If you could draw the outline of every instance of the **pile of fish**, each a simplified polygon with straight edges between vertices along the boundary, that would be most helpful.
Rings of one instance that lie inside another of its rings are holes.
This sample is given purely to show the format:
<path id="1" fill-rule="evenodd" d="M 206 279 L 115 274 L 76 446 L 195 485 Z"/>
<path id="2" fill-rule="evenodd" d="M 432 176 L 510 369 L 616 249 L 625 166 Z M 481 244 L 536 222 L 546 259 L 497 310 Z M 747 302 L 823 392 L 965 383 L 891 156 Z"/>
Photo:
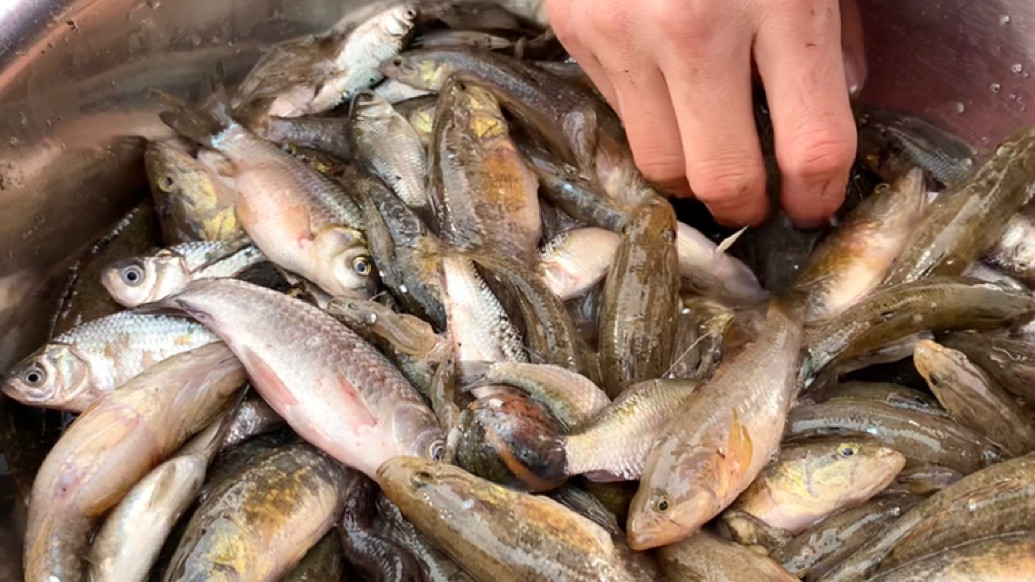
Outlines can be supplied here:
<path id="1" fill-rule="evenodd" d="M 216 87 L 197 104 L 164 95 L 161 118 L 178 136 L 150 143 L 145 161 L 153 195 L 80 265 L 50 341 L 8 371 L 1 390 L 13 402 L 76 417 L 41 460 L 17 445 L 19 431 L 0 426 L 8 462 L 28 503 L 23 566 L 29 582 L 249 580 L 606 581 L 681 580 L 1014 580 L 1035 578 L 1035 219 L 1035 129 L 1022 130 L 981 161 L 959 139 L 919 119 L 858 103 L 860 150 L 845 206 L 824 229 L 797 231 L 781 213 L 756 230 L 724 232 L 691 202 L 671 202 L 637 172 L 620 122 L 546 28 L 535 2 L 380 1 L 348 16 L 325 32 L 270 47 L 240 85 Z M 771 130 L 762 101 L 756 118 L 771 162 Z"/>

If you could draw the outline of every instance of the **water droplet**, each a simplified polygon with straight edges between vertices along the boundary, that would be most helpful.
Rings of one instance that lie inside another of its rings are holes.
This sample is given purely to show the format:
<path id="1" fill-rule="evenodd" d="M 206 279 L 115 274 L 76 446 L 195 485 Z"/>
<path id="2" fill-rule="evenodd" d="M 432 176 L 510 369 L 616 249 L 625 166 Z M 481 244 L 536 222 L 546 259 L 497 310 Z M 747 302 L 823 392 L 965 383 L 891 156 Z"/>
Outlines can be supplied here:
<path id="1" fill-rule="evenodd" d="M 994 93 L 998 94 L 1002 89 L 1002 88 L 1001 84 L 997 82 L 993 82 L 990 86 L 990 90 Z"/>
<path id="2" fill-rule="evenodd" d="M 372 326 L 376 324 L 378 319 L 377 314 L 375 313 L 371 313 L 367 315 L 366 320 L 366 324 Z"/>
<path id="3" fill-rule="evenodd" d="M 1022 73 L 1024 69 L 1023 64 L 1019 63 L 1016 63 L 1011 66 L 1011 70 L 1015 73 L 1017 74 L 1021 74 Z"/>
<path id="4" fill-rule="evenodd" d="M 145 0 L 146 5 L 151 9 L 155 9 L 159 8 L 161 4 L 161 0 Z"/>
<path id="5" fill-rule="evenodd" d="M 958 114 L 964 114 L 966 110 L 966 106 L 963 102 L 959 101 L 961 102 L 956 102 L 955 107 L 956 110 Z"/>
<path id="6" fill-rule="evenodd" d="M 1000 24 L 1005 26 L 1006 25 L 1010 24 L 1012 19 L 1010 15 L 1002 15 L 1000 19 Z"/>

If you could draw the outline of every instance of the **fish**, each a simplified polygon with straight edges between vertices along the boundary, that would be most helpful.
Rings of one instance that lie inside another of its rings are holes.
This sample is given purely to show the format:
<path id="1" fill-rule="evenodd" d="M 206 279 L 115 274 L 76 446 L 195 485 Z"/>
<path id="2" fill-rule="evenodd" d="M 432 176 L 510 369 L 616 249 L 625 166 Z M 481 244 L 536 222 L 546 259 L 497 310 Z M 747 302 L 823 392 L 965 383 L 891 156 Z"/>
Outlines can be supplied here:
<path id="1" fill-rule="evenodd" d="M 108 515 L 94 536 L 86 561 L 88 565 L 87 579 L 94 582 L 111 581 L 145 581 L 167 537 L 176 523 L 194 501 L 204 482 L 208 466 L 221 447 L 225 429 L 237 412 L 229 411 L 226 418 L 218 419 L 196 436 L 171 458 L 154 468 L 134 486 Z"/>
<path id="2" fill-rule="evenodd" d="M 407 101 L 417 100 L 423 97 L 428 97 L 431 103 L 437 102 L 437 96 L 434 92 L 418 89 L 392 79 L 384 79 L 370 89 L 377 96 L 393 105 L 402 113 L 402 109 L 398 106 Z"/>
<path id="3" fill-rule="evenodd" d="M 305 557 L 283 577 L 284 582 L 311 582 L 338 581 L 342 580 L 348 568 L 343 555 L 340 543 L 335 534 L 331 532 L 309 550 Z"/>
<path id="4" fill-rule="evenodd" d="M 200 324 L 183 318 L 123 311 L 106 317 L 84 323 L 56 337 L 14 366 L 0 388 L 6 396 L 26 404 L 80 413 L 104 395 L 117 389 L 133 377 L 170 357 L 219 341 L 218 337 Z"/>
<path id="5" fill-rule="evenodd" d="M 294 117 L 323 113 L 353 98 L 358 92 L 375 84 L 383 78 L 378 68 L 381 62 L 397 54 L 412 34 L 418 14 L 412 3 L 399 2 L 375 8 L 362 19 L 352 13 L 325 33 L 287 40 L 270 48 L 251 69 L 236 91 L 233 102 L 235 114 L 244 117 Z"/>
<path id="6" fill-rule="evenodd" d="M 858 128 L 858 147 L 857 158 L 887 182 L 892 182 L 916 167 L 922 168 L 927 184 L 937 187 L 951 186 L 964 181 L 973 174 L 975 167 L 973 148 L 959 137 L 925 119 L 898 111 L 881 108 L 871 104 L 859 102 L 852 105 Z"/>
<path id="7" fill-rule="evenodd" d="M 672 543 L 690 536 L 734 501 L 755 479 L 779 447 L 786 418 L 797 388 L 796 375 L 802 339 L 803 316 L 800 298 L 792 297 L 770 301 L 766 322 L 757 340 L 732 358 L 724 361 L 711 378 L 696 389 L 692 397 L 662 430 L 647 459 L 627 523 L 627 536 L 632 549 L 642 550 Z"/>
<path id="8" fill-rule="evenodd" d="M 1035 351 L 1028 342 L 1016 338 L 1004 337 L 987 333 L 974 333 L 963 332 L 947 334 L 940 342 L 948 348 L 960 351 L 1006 391 L 1030 404 L 1035 402 Z"/>
<path id="9" fill-rule="evenodd" d="M 212 167 L 193 156 L 190 142 L 180 139 L 150 141 L 146 147 L 144 157 L 146 171 L 164 240 L 171 245 L 194 241 L 235 241 L 245 234 L 235 212 L 235 192 Z"/>
<path id="10" fill-rule="evenodd" d="M 783 446 L 778 456 L 737 499 L 731 506 L 731 510 L 744 512 L 756 517 L 769 526 L 783 529 L 797 534 L 838 510 L 863 503 L 886 488 L 895 478 L 906 464 L 906 457 L 893 449 L 874 443 L 838 439 Z"/>
<path id="11" fill-rule="evenodd" d="M 131 308 L 158 301 L 182 289 L 194 278 L 233 277 L 249 268 L 267 260 L 255 246 L 218 242 L 190 242 L 181 244 L 130 259 L 121 259 L 110 264 L 101 272 L 101 281 L 104 287 L 119 304 Z"/>
<path id="12" fill-rule="evenodd" d="M 604 280 L 613 261 L 621 240 L 621 236 L 609 230 L 597 227 L 585 227 L 563 232 L 543 245 L 534 267 L 536 273 L 557 297 L 565 301 L 579 297 Z"/>
<path id="13" fill-rule="evenodd" d="M 348 136 L 349 118 L 315 116 L 293 117 L 282 117 L 270 116 L 250 124 L 249 128 L 259 136 L 272 142 L 292 147 L 288 152 L 297 158 L 303 151 L 298 148 L 310 148 L 323 154 L 326 159 L 334 158 L 333 162 L 325 165 L 336 166 L 354 159 Z"/>
<path id="14" fill-rule="evenodd" d="M 739 545 L 702 531 L 674 544 L 662 546 L 658 551 L 658 560 L 663 574 L 670 580 L 707 580 L 711 582 L 746 582 L 760 580 L 779 582 L 792 582 L 798 579 L 789 573 L 774 561 Z"/>
<path id="15" fill-rule="evenodd" d="M 907 511 L 922 500 L 918 495 L 881 495 L 861 505 L 840 510 L 808 528 L 781 547 L 774 549 L 770 556 L 792 574 L 806 580 L 815 580 L 862 545 L 877 535 Z"/>
<path id="16" fill-rule="evenodd" d="M 998 445 L 1009 455 L 1017 457 L 1035 449 L 1035 415 L 1020 406 L 962 353 L 932 341 L 923 341 L 917 344 L 913 360 L 918 371 L 926 379 L 931 390 L 943 406 L 957 421 L 981 434 Z"/>
<path id="17" fill-rule="evenodd" d="M 881 346 L 921 331 L 982 330 L 1008 329 L 1030 321 L 1035 314 L 1035 301 L 1029 293 L 1018 291 L 998 283 L 986 283 L 974 279 L 951 277 L 929 277 L 912 282 L 888 287 L 869 296 L 838 316 L 828 320 L 810 330 L 803 366 L 803 377 L 811 377 L 828 366 L 870 353 Z"/>
<path id="18" fill-rule="evenodd" d="M 941 490 L 959 480 L 963 475 L 950 468 L 933 465 L 923 465 L 904 470 L 897 476 L 895 482 L 885 491 L 890 492 L 905 492 L 920 495 L 928 495 Z"/>
<path id="19" fill-rule="evenodd" d="M 166 298 L 159 305 L 182 312 L 203 323 L 224 339 L 246 368 L 255 389 L 298 434 L 339 461 L 370 475 L 389 457 L 405 454 L 433 457 L 442 453 L 444 438 L 438 422 L 412 386 L 381 353 L 329 315 L 315 307 L 276 292 L 241 281 L 226 279 L 204 279 L 191 282 L 184 291 Z"/>
<path id="20" fill-rule="evenodd" d="M 417 582 L 421 580 L 421 566 L 416 557 L 378 529 L 376 522 L 377 515 L 376 502 L 379 495 L 376 484 L 361 473 L 351 471 L 346 478 L 344 489 L 344 508 L 338 529 L 339 538 L 347 560 L 367 578 L 394 582 L 411 581 Z"/>
<path id="21" fill-rule="evenodd" d="M 1014 535 L 993 537 L 970 542 L 942 550 L 897 568 L 879 574 L 871 578 L 875 582 L 917 582 L 929 580 L 967 580 L 1000 581 L 1024 579 L 1035 576 L 1035 534 L 1016 534 Z"/>
<path id="22" fill-rule="evenodd" d="M 874 290 L 880 284 L 891 265 L 904 248 L 905 243 L 927 206 L 922 170 L 913 169 L 892 184 L 883 184 L 850 213 L 836 231 L 821 241 L 810 259 L 809 264 L 796 281 L 796 287 L 809 294 L 806 317 L 808 321 L 825 320 L 837 316 Z"/>
<path id="23" fill-rule="evenodd" d="M 240 224 L 256 247 L 272 262 L 311 281 L 332 296 L 347 295 L 366 297 L 372 294 L 378 281 L 362 230 L 361 214 L 356 204 L 344 194 L 336 183 L 247 130 L 231 117 L 223 94 L 215 93 L 199 109 L 192 109 L 174 100 L 166 99 L 168 108 L 160 113 L 160 118 L 177 132 L 224 154 L 233 165 L 237 188 L 235 207 Z"/>
<path id="24" fill-rule="evenodd" d="M 427 149 L 432 142 L 434 131 L 434 120 L 437 114 L 437 108 L 438 98 L 437 94 L 428 94 L 392 103 L 397 112 L 404 117 L 416 133 L 423 147 Z"/>
<path id="25" fill-rule="evenodd" d="M 540 210 L 538 200 L 538 179 L 527 166 L 512 139 L 498 101 L 489 91 L 469 81 L 456 81 L 445 84 L 440 92 L 428 162 L 430 207 L 437 220 L 438 230 L 445 241 L 454 247 L 467 250 L 490 250 L 515 259 L 526 265 L 532 265 L 541 233 Z"/>
<path id="26" fill-rule="evenodd" d="M 604 391 L 589 379 L 579 373 L 557 365 L 513 362 L 477 362 L 467 361 L 460 364 L 465 391 L 483 386 L 504 385 L 520 389 L 547 407 L 566 432 L 590 422 L 612 403 Z"/>
<path id="27" fill-rule="evenodd" d="M 453 30 L 519 30 L 525 27 L 520 17 L 520 11 L 516 14 L 498 3 L 493 2 L 454 0 L 420 0 L 418 4 L 421 24 L 428 25 L 440 23 Z"/>
<path id="28" fill-rule="evenodd" d="M 791 410 L 787 422 L 787 440 L 796 441 L 817 436 L 850 436 L 862 439 L 874 439 L 906 456 L 908 468 L 924 465 L 938 465 L 950 468 L 966 475 L 1002 459 L 1004 454 L 997 446 L 969 428 L 960 425 L 952 419 L 865 399 L 837 399 L 825 403 L 800 405 Z"/>
<path id="29" fill-rule="evenodd" d="M 940 195 L 921 222 L 915 228 L 904 246 L 905 250 L 896 260 L 881 284 L 885 287 L 919 280 L 924 277 L 960 275 L 1002 236 L 1009 219 L 1035 197 L 1035 188 L 1031 187 L 1031 177 L 1035 171 L 1035 129 L 1026 129 L 1018 132 L 997 147 L 993 156 L 970 177 Z"/>
<path id="30" fill-rule="evenodd" d="M 664 200 L 652 200 L 637 209 L 627 227 L 605 280 L 599 324 L 599 356 L 604 388 L 612 399 L 633 383 L 658 377 L 666 371 L 672 351 L 673 335 L 676 330 L 679 296 L 679 270 L 676 248 L 676 230 L 674 210 Z"/>
<path id="31" fill-rule="evenodd" d="M 600 526 L 546 497 L 519 493 L 474 476 L 457 467 L 413 457 L 397 457 L 387 462 L 378 469 L 377 481 L 385 494 L 414 526 L 476 579 L 502 582 L 532 580 L 552 581 L 607 580 L 618 582 L 658 578 L 650 563 L 630 555 L 620 538 L 614 538 Z"/>
<path id="32" fill-rule="evenodd" d="M 246 399 L 239 405 L 231 418 L 220 443 L 220 450 L 235 446 L 255 436 L 269 433 L 279 429 L 285 425 L 284 421 L 265 401 L 258 397 L 252 397 Z"/>
<path id="33" fill-rule="evenodd" d="M 227 580 L 262 580 L 279 579 L 301 560 L 305 555 L 334 525 L 344 501 L 345 469 L 331 458 L 306 443 L 282 446 L 261 455 L 211 493 L 192 515 L 162 579 L 167 582 L 217 578 Z"/>
<path id="34" fill-rule="evenodd" d="M 438 30 L 416 35 L 408 48 L 422 48 L 431 49 L 436 48 L 466 46 L 486 50 L 494 50 L 513 49 L 516 41 L 500 35 L 487 32 L 472 30 Z"/>
<path id="35" fill-rule="evenodd" d="M 1031 242 L 1035 237 L 1035 211 L 1026 208 L 1009 219 L 1002 235 L 985 254 L 983 259 L 984 263 L 1019 281 L 1030 288 L 1035 286 L 1035 243 Z"/>
<path id="36" fill-rule="evenodd" d="M 208 425 L 230 402 L 231 397 L 245 381 L 244 369 L 223 343 L 215 343 L 168 358 L 137 376 L 121 389 L 101 399 L 76 419 L 47 456 L 36 478 L 30 502 L 24 557 L 26 580 L 46 582 L 54 577 L 61 579 L 81 579 L 85 570 L 85 558 L 91 533 L 100 518 L 120 501 L 140 479 L 190 437 Z"/>
<path id="37" fill-rule="evenodd" d="M 378 514 L 381 517 L 385 534 L 400 545 L 406 548 L 420 563 L 426 579 L 430 582 L 473 582 L 473 578 L 464 572 L 459 565 L 436 547 L 403 516 L 401 510 L 385 496 L 379 492 L 376 503 Z"/>
<path id="38" fill-rule="evenodd" d="M 760 286 L 754 273 L 738 259 L 727 254 L 726 250 L 737 238 L 736 234 L 721 245 L 717 245 L 696 229 L 682 222 L 678 222 L 676 233 L 677 254 L 680 272 L 684 287 L 729 303 L 736 306 L 754 306 L 764 301 L 768 295 Z"/>
<path id="39" fill-rule="evenodd" d="M 382 179 L 407 206 L 419 211 L 429 204 L 425 184 L 428 168 L 425 150 L 416 131 L 410 124 L 390 103 L 368 91 L 359 94 L 352 102 L 351 117 L 348 134 L 352 150 L 357 162 L 367 168 L 370 173 Z"/>
<path id="40" fill-rule="evenodd" d="M 837 402 L 843 400 L 862 399 L 889 405 L 906 410 L 931 414 L 943 417 L 949 417 L 948 413 L 942 408 L 937 399 L 924 392 L 892 383 L 860 382 L 845 382 L 837 385 L 832 392 L 823 402 Z"/>
<path id="41" fill-rule="evenodd" d="M 966 504 L 971 496 L 980 495 L 984 497 L 1003 495 L 1008 499 L 1021 497 L 1029 499 L 1032 489 L 1035 464 L 1035 454 L 1029 454 L 1022 457 L 1006 460 L 969 474 L 959 481 L 927 498 L 862 546 L 858 550 L 819 579 L 825 582 L 834 582 L 865 579 L 877 569 L 890 552 L 910 533 L 926 525 L 929 519 L 939 519 L 944 510 Z M 957 533 L 962 528 L 956 525 Z"/>

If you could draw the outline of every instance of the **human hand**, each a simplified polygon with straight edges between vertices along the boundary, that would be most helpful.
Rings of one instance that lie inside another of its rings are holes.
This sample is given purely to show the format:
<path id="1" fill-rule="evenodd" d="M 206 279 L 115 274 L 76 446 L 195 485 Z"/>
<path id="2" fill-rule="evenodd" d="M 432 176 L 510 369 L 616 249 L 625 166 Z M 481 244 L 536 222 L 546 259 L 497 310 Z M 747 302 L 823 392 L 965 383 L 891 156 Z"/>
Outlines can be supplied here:
<path id="1" fill-rule="evenodd" d="M 752 111 L 752 58 L 766 91 L 774 128 L 776 157 L 782 173 L 781 204 L 798 225 L 815 225 L 835 212 L 844 199 L 847 178 L 856 148 L 856 131 L 848 96 L 860 89 L 866 73 L 860 21 L 855 0 L 824 0 L 546 0 L 551 27 L 572 56 L 577 60 L 623 120 L 637 165 L 646 177 L 676 195 L 693 195 L 704 203 L 719 222 L 733 226 L 762 223 L 768 213 L 763 160 Z"/>

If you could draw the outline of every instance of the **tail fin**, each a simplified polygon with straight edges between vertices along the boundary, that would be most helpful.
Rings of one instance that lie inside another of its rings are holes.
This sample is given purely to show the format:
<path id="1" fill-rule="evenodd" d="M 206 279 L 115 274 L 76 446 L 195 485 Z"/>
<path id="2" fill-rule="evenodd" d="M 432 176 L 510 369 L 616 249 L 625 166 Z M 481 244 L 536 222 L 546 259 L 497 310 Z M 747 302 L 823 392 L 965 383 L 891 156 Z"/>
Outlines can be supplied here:
<path id="1" fill-rule="evenodd" d="M 224 88 L 219 88 L 199 106 L 194 108 L 174 96 L 158 91 L 159 98 L 165 108 L 159 115 L 162 121 L 182 136 L 210 148 L 219 149 L 219 140 L 228 129 L 237 126 L 231 115 L 229 97 Z"/>

